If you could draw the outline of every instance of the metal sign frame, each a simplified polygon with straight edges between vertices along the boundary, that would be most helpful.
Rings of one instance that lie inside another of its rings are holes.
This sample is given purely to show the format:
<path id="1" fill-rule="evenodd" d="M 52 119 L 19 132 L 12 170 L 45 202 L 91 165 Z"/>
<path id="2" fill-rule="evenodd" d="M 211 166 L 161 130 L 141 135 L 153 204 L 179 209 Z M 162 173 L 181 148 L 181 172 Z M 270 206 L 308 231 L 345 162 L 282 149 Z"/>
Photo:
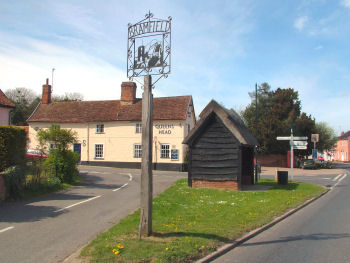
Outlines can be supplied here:
<path id="1" fill-rule="evenodd" d="M 144 16 L 146 18 L 134 24 L 128 24 L 128 35 L 127 58 L 127 77 L 131 80 L 137 77 L 151 75 L 160 75 L 159 79 L 156 82 L 163 76 L 166 78 L 171 71 L 171 24 L 172 18 L 168 16 L 168 20 L 154 18 L 152 13 L 150 12 Z"/>

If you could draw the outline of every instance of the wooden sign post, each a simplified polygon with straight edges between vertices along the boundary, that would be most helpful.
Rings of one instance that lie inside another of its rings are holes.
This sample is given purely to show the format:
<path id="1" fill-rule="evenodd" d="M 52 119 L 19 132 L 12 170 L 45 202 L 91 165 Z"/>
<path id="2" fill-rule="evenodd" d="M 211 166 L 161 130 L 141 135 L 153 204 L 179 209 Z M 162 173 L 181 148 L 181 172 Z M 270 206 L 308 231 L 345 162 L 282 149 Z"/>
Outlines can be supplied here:
<path id="1" fill-rule="evenodd" d="M 150 75 L 144 77 L 144 91 L 142 97 L 142 152 L 141 175 L 141 211 L 139 231 L 139 240 L 143 235 L 150 236 L 152 232 L 152 207 L 153 189 L 152 166 L 152 149 L 153 127 L 153 106 L 152 83 L 152 79 Z"/>
<path id="2" fill-rule="evenodd" d="M 153 101 L 152 88 L 159 79 L 163 77 L 167 77 L 171 70 L 171 17 L 168 17 L 168 20 L 164 19 L 154 18 L 150 11 L 146 14 L 144 19 L 134 24 L 128 24 L 128 38 L 127 61 L 127 75 L 130 80 L 139 77 L 144 76 L 144 90 L 142 98 L 142 151 L 141 174 L 141 199 L 140 206 L 141 210 L 139 230 L 139 240 L 143 235 L 150 236 L 152 233 L 152 199 L 153 195 L 152 162 L 153 121 Z M 155 75 L 159 77 L 152 83 L 151 75 Z"/>

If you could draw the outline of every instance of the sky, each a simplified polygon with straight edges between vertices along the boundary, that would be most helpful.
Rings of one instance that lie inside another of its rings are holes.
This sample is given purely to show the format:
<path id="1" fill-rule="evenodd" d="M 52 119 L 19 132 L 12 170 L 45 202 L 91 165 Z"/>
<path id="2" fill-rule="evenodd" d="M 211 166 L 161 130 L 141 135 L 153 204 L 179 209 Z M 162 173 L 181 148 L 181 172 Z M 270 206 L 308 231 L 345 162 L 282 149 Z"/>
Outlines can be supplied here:
<path id="1" fill-rule="evenodd" d="M 326 122 L 338 133 L 350 130 L 350 0 L 295 0 L 291 1 L 259 0 L 198 1 L 190 0 L 157 1 L 111 0 L 62 0 L 58 1 L 34 0 L 20 0 L 12 1 L 0 0 L 0 89 L 4 91 L 19 87 L 24 87 L 40 93 L 47 77 L 52 81 L 52 69 L 55 68 L 53 78 L 53 93 L 60 96 L 69 91 L 83 94 L 85 100 L 103 100 L 120 99 L 120 83 L 128 80 L 126 71 L 127 63 L 127 23 L 134 24 L 143 19 L 150 10 L 157 18 L 165 19 L 172 16 L 171 49 L 171 74 L 157 82 L 153 91 L 155 97 L 192 95 L 197 116 L 212 98 L 229 109 L 242 110 L 251 102 L 248 92 L 254 91 L 255 83 L 269 82 L 273 90 L 279 88 L 292 88 L 298 92 L 303 111 L 315 118 L 317 122 Z M 138 84 L 137 96 L 142 97 L 141 85 Z"/>

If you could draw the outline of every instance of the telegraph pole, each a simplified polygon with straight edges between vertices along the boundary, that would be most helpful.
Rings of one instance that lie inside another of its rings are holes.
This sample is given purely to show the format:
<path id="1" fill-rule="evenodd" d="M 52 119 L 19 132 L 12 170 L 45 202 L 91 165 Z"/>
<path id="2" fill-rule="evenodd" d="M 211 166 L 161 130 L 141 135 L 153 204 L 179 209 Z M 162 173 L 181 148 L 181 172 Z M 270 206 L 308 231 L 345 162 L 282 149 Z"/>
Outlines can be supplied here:
<path id="1" fill-rule="evenodd" d="M 139 240 L 143 235 L 150 236 L 152 232 L 152 210 L 153 188 L 152 163 L 153 120 L 153 106 L 152 83 L 152 79 L 150 75 L 146 75 L 148 76 L 144 76 L 144 91 L 142 97 L 142 153 L 141 176 L 141 211 L 139 231 Z"/>
<path id="2" fill-rule="evenodd" d="M 255 83 L 255 109 L 256 113 L 255 120 L 255 136 L 257 136 L 258 132 L 257 124 L 258 122 L 258 116 L 257 99 L 257 83 Z M 259 182 L 258 181 L 258 171 L 257 156 L 257 152 L 256 150 L 255 161 L 255 183 Z"/>

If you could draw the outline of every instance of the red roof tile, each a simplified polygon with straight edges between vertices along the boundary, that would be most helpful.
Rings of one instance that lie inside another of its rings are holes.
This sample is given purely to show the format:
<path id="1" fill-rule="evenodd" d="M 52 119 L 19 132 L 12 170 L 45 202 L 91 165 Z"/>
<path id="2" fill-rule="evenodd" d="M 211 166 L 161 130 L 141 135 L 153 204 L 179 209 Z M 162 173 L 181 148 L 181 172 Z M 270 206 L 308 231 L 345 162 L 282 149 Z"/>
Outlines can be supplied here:
<path id="1" fill-rule="evenodd" d="M 135 103 L 131 105 L 121 105 L 120 100 L 94 101 L 86 101 L 54 102 L 47 104 L 41 104 L 33 115 L 28 120 L 28 122 L 40 122 L 63 123 L 101 122 L 116 121 L 141 121 L 142 111 L 142 99 L 137 99 Z M 185 120 L 187 115 L 187 109 L 189 104 L 192 103 L 192 96 L 180 96 L 178 97 L 174 97 L 154 98 L 153 109 L 154 120 Z"/>
<path id="2" fill-rule="evenodd" d="M 15 108 L 15 104 L 11 102 L 1 90 L 0 91 L 0 106 L 6 107 Z"/>
<path id="3" fill-rule="evenodd" d="M 338 140 L 342 140 L 347 139 L 350 137 L 350 131 L 347 132 L 342 135 L 338 137 Z"/>

